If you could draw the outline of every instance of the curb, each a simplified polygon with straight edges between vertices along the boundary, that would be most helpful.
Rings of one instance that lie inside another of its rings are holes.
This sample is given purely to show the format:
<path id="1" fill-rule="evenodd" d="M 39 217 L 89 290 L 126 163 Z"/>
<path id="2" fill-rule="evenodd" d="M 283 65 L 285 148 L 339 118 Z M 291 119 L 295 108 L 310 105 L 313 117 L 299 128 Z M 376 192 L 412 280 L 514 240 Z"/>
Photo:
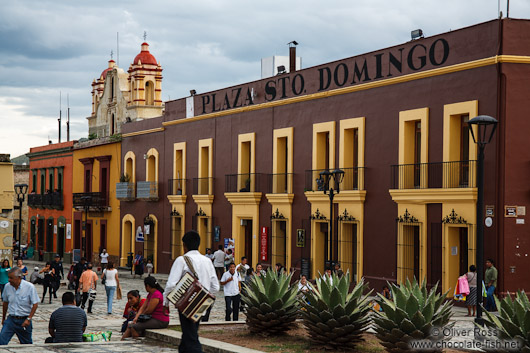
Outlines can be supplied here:
<path id="1" fill-rule="evenodd" d="M 264 352 L 219 341 L 206 338 L 199 338 L 205 353 L 266 353 Z M 146 338 L 158 340 L 178 346 L 180 344 L 182 337 L 182 332 L 170 329 L 165 329 L 149 330 L 146 330 Z"/>

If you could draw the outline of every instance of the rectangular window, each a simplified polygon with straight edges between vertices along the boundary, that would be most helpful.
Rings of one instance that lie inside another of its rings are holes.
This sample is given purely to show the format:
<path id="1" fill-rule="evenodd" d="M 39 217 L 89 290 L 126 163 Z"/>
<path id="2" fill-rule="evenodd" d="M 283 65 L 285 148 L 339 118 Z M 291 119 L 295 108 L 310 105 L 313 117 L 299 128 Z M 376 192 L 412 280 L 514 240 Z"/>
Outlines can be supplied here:
<path id="1" fill-rule="evenodd" d="M 54 170 L 55 169 L 51 168 L 49 169 L 48 170 L 48 190 L 50 193 L 54 191 Z"/>
<path id="2" fill-rule="evenodd" d="M 273 135 L 274 140 L 273 147 L 273 163 L 272 186 L 272 193 L 277 193 L 281 194 L 283 193 L 292 194 L 293 158 L 293 129 L 291 126 L 290 128 L 276 129 Z"/>
<path id="3" fill-rule="evenodd" d="M 40 192 L 41 194 L 45 194 L 46 184 L 46 169 L 41 169 L 40 172 Z"/>
<path id="4" fill-rule="evenodd" d="M 428 188 L 428 172 L 427 168 L 428 158 L 428 122 L 429 108 L 420 108 L 406 111 L 402 111 L 398 114 L 400 119 L 399 134 L 400 141 L 399 148 L 399 165 L 395 167 L 398 170 L 393 173 L 399 177 L 399 189 L 422 188 Z"/>
<path id="5" fill-rule="evenodd" d="M 207 139 L 199 140 L 198 147 L 199 147 L 198 174 L 198 178 L 194 182 L 194 193 L 201 195 L 209 195 L 213 194 L 213 138 Z"/>
<path id="6" fill-rule="evenodd" d="M 87 169 L 85 169 L 84 192 L 87 193 L 91 191 L 91 170 Z"/>
<path id="7" fill-rule="evenodd" d="M 173 195 L 186 195 L 186 142 L 180 143 L 174 143 L 173 166 L 173 179 L 171 185 L 172 188 L 171 193 Z"/>
<path id="8" fill-rule="evenodd" d="M 477 153 L 476 146 L 470 137 L 468 122 L 470 118 L 478 115 L 478 101 L 472 101 L 449 104 L 444 106 L 444 144 L 443 149 L 444 169 L 443 171 L 444 175 L 443 182 L 445 188 L 466 188 L 475 186 L 475 174 Z"/>
<path id="9" fill-rule="evenodd" d="M 364 190 L 364 147 L 365 125 L 365 118 L 363 117 L 340 120 L 340 143 L 339 166 L 345 173 L 341 189 L 346 190 Z"/>
<path id="10" fill-rule="evenodd" d="M 37 170 L 33 170 L 32 173 L 32 192 L 35 193 L 37 192 Z"/>
<path id="11" fill-rule="evenodd" d="M 328 122 L 324 123 L 318 123 L 313 125 L 313 157 L 312 166 L 313 168 L 311 173 L 312 189 L 314 191 L 318 190 L 317 184 L 317 180 L 320 176 L 320 172 L 327 170 L 331 170 L 335 169 L 335 122 Z"/>
<path id="12" fill-rule="evenodd" d="M 254 192 L 256 186 L 255 163 L 255 133 L 249 133 L 247 134 L 239 135 L 238 138 L 239 145 L 238 150 L 238 167 L 237 190 L 239 191 Z"/>

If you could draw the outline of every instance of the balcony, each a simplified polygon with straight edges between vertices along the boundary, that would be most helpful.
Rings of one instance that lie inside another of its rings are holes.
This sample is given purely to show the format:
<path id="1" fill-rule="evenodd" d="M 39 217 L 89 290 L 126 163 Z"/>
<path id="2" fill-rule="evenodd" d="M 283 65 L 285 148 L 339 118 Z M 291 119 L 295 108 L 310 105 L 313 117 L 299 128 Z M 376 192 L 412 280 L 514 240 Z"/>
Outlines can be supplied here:
<path id="1" fill-rule="evenodd" d="M 42 207 L 46 209 L 51 209 L 52 203 L 52 193 L 46 193 L 42 195 Z"/>
<path id="2" fill-rule="evenodd" d="M 57 191 L 52 193 L 52 199 L 51 208 L 54 209 L 61 210 L 64 208 L 63 201 L 63 196 L 62 191 Z"/>
<path id="3" fill-rule="evenodd" d="M 108 194 L 101 192 L 90 192 L 86 193 L 73 193 L 73 207 L 79 209 L 83 209 L 87 208 L 94 211 L 95 210 L 100 211 L 109 210 L 108 201 Z"/>
<path id="4" fill-rule="evenodd" d="M 137 193 L 136 198 L 140 200 L 149 201 L 158 201 L 158 183 L 154 181 L 140 181 L 138 182 L 137 183 Z"/>
<path id="5" fill-rule="evenodd" d="M 344 178 L 340 186 L 340 190 L 343 191 L 364 190 L 364 167 L 353 167 L 351 168 L 341 168 L 344 172 Z M 316 181 L 320 178 L 320 173 L 327 169 L 318 169 L 316 170 L 306 170 L 305 183 L 305 191 L 323 191 L 323 190 Z M 333 170 L 329 170 L 330 172 Z"/>
<path id="6" fill-rule="evenodd" d="M 391 189 L 433 189 L 466 188 L 476 188 L 476 161 L 470 160 L 468 161 L 461 161 L 445 162 L 429 163 L 394 165 L 391 166 Z"/>
<path id="7" fill-rule="evenodd" d="M 116 198 L 121 201 L 134 201 L 135 199 L 135 185 L 134 183 L 126 182 L 120 182 L 116 184 Z"/>
<path id="8" fill-rule="evenodd" d="M 292 194 L 293 184 L 292 186 L 293 180 L 293 173 L 281 173 L 277 174 L 267 174 L 267 194 Z"/>
<path id="9" fill-rule="evenodd" d="M 188 181 L 188 179 L 169 179 L 168 182 L 169 187 L 168 190 L 168 195 L 186 195 L 187 191 Z"/>
<path id="10" fill-rule="evenodd" d="M 193 195 L 213 195 L 214 191 L 213 193 L 214 178 L 206 177 L 202 178 L 193 178 Z"/>
<path id="11" fill-rule="evenodd" d="M 225 176 L 225 193 L 242 192 L 263 192 L 266 188 L 263 187 L 262 183 L 264 179 L 262 174 L 258 173 L 248 173 L 244 174 L 231 174 Z"/>
<path id="12" fill-rule="evenodd" d="M 28 206 L 32 208 L 42 208 L 42 194 L 33 193 L 29 193 L 31 194 L 28 194 Z"/>

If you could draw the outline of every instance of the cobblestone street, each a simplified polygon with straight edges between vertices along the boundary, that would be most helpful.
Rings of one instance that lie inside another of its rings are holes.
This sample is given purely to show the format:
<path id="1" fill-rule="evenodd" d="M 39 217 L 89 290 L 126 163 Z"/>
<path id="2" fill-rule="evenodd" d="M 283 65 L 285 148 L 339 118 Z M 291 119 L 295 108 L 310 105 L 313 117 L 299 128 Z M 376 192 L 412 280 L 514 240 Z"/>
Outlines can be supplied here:
<path id="1" fill-rule="evenodd" d="M 119 342 L 121 335 L 120 331 L 123 320 L 122 315 L 127 301 L 126 294 L 129 290 L 138 289 L 143 299 L 147 296 L 143 282 L 139 277 L 133 278 L 130 272 L 120 270 L 119 275 L 123 296 L 121 300 L 114 298 L 112 314 L 108 315 L 106 307 L 107 303 L 104 287 L 99 280 L 97 287 L 97 296 L 93 306 L 92 314 L 87 314 L 88 322 L 86 333 L 111 330 L 112 333 L 111 342 Z M 62 306 L 61 299 L 62 294 L 67 290 L 66 282 L 63 279 L 61 287 L 57 293 L 57 299 L 52 299 L 52 303 L 48 304 L 48 295 L 44 303 L 40 304 L 33 320 L 33 340 L 34 344 L 43 344 L 45 339 L 49 337 L 48 330 L 48 325 L 49 319 L 53 311 Z M 224 321 L 224 298 L 222 290 L 215 294 L 217 298 L 210 316 L 210 321 Z M 150 345 L 147 343 L 137 343 L 129 342 L 130 348 L 120 349 L 129 345 L 119 345 L 115 351 L 103 345 L 93 352 L 122 351 L 140 352 L 141 350 L 135 350 L 137 346 Z M 59 348 L 50 348 L 49 351 L 60 352 L 78 352 L 86 350 L 86 347 L 75 350 L 73 346 L 65 347 Z M 175 309 L 170 311 L 170 325 L 179 324 L 178 313 Z M 34 348 L 21 348 L 15 335 L 8 346 L 17 345 L 19 351 L 27 351 L 34 350 Z M 38 265 L 42 268 L 42 263 L 27 261 L 25 263 L 30 273 L 32 272 L 34 267 Z M 154 275 L 164 288 L 168 276 L 163 274 Z M 36 285 L 39 296 L 42 300 L 42 285 Z M 240 315 L 240 320 L 244 320 L 244 315 Z M 70 266 L 65 266 L 65 276 L 67 271 L 66 268 Z M 143 350 L 148 352 L 151 350 Z M 99 277 L 102 275 L 98 273 Z"/>

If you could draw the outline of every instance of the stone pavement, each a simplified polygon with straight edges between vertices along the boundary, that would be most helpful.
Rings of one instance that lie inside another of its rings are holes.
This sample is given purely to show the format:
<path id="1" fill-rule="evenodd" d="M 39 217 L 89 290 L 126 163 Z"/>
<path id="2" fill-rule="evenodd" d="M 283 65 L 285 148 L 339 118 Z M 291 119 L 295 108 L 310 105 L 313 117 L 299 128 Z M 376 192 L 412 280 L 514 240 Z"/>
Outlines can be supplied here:
<path id="1" fill-rule="evenodd" d="M 127 300 L 126 296 L 127 292 L 134 289 L 139 290 L 143 299 L 147 296 L 143 282 L 144 275 L 141 280 L 138 276 L 135 278 L 128 272 L 120 269 L 119 274 L 120 283 L 122 287 L 123 298 L 119 301 L 114 296 L 112 311 L 111 315 L 107 314 L 107 300 L 104 286 L 99 281 L 97 287 L 97 295 L 93 307 L 92 314 L 87 314 L 88 322 L 86 333 L 92 332 L 112 330 L 113 333 L 110 341 L 119 341 L 121 337 L 121 326 L 124 320 L 122 317 Z M 49 337 L 48 330 L 48 325 L 49 319 L 53 311 L 62 306 L 61 299 L 62 294 L 67 290 L 66 280 L 63 280 L 60 288 L 57 293 L 57 299 L 52 299 L 52 303 L 48 305 L 48 294 L 44 303 L 40 304 L 34 317 L 33 322 L 33 340 L 35 344 L 44 343 L 45 338 Z M 222 290 L 215 294 L 217 298 L 210 316 L 210 321 L 224 321 L 225 309 L 224 296 Z M 170 310 L 170 324 L 173 325 L 179 324 L 178 313 L 176 309 Z M 35 266 L 43 267 L 44 262 L 24 261 L 30 274 Z M 159 282 L 164 289 L 168 275 L 166 274 L 154 274 L 155 277 Z M 36 285 L 37 291 L 41 300 L 43 290 L 42 285 Z M 19 345 L 18 339 L 14 336 L 9 345 Z M 65 277 L 69 268 L 69 265 L 65 267 Z M 240 314 L 240 320 L 244 320 L 244 314 Z"/>
<path id="2" fill-rule="evenodd" d="M 97 289 L 98 293 L 93 308 L 93 314 L 88 314 L 88 325 L 86 332 L 92 332 L 112 330 L 113 334 L 110 341 L 118 343 L 121 337 L 120 331 L 123 320 L 122 316 L 126 301 L 126 293 L 133 289 L 139 290 L 142 297 L 146 297 L 147 293 L 143 284 L 143 279 L 135 278 L 127 271 L 120 269 L 119 274 L 123 297 L 120 301 L 114 297 L 112 315 L 107 314 L 106 305 L 106 296 L 104 287 L 99 281 Z M 44 304 L 40 304 L 33 321 L 33 340 L 35 344 L 43 343 L 48 336 L 48 323 L 51 313 L 61 306 L 61 296 L 66 290 L 66 281 L 63 281 L 62 285 L 57 294 L 58 298 L 53 300 L 50 305 L 46 299 Z M 465 330 L 472 333 L 474 326 L 472 317 L 466 317 L 467 309 L 462 307 L 453 307 L 453 319 L 455 323 L 454 330 L 459 331 Z M 211 313 L 210 322 L 224 322 L 224 315 L 225 307 L 223 291 L 216 293 L 217 298 Z M 116 346 L 116 350 L 110 351 L 119 351 L 123 347 L 131 347 L 124 350 L 136 352 L 136 345 L 145 345 L 146 343 L 139 342 Z M 451 337 L 451 342 L 469 342 L 473 341 L 473 336 Z M 177 310 L 170 310 L 170 324 L 175 325 L 179 323 Z M 75 350 L 72 345 L 64 348 L 53 348 L 55 352 L 77 352 L 84 349 Z M 163 288 L 165 286 L 168 274 L 154 274 Z M 24 262 L 31 274 L 34 266 L 38 265 L 42 268 L 43 264 L 31 261 Z M 18 340 L 14 335 L 9 347 L 17 345 L 19 349 L 26 350 L 19 345 Z M 42 293 L 42 286 L 37 285 L 39 297 Z M 93 352 L 107 352 L 103 345 L 100 349 Z M 245 315 L 240 312 L 240 320 L 245 320 Z M 65 266 L 66 273 L 69 266 Z"/>
<path id="3" fill-rule="evenodd" d="M 146 352 L 144 353 L 173 352 L 177 351 L 177 347 L 162 343 L 149 340 L 139 340 L 141 341 L 109 342 L 98 343 L 100 342 L 84 343 L 56 344 L 36 344 L 28 346 L 14 345 L 10 345 L 0 350 L 0 352 L 34 352 L 36 351 L 44 353 L 58 352 L 63 353 L 76 353 L 89 351 L 93 353 L 126 352 L 135 353 Z"/>

